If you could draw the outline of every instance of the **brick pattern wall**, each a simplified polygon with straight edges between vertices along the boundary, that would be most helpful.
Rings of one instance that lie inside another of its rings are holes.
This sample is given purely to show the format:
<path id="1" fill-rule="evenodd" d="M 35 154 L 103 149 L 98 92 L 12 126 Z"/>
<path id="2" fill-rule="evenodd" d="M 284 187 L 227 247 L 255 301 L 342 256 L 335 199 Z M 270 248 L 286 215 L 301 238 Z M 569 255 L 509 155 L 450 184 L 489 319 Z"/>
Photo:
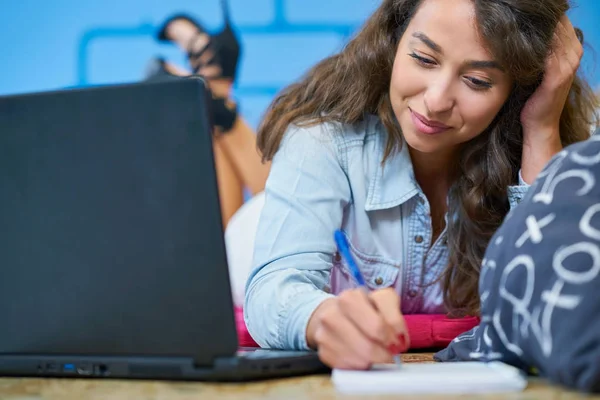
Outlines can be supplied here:
<path id="1" fill-rule="evenodd" d="M 45 2 L 37 0 L 21 0 L 1 9 L 0 16 L 0 47 L 3 51 L 3 62 L 0 66 L 0 95 L 86 85 L 136 81 L 141 79 L 150 57 L 161 56 L 185 66 L 185 56 L 176 47 L 157 43 L 153 36 L 158 25 L 175 12 L 186 12 L 197 18 L 211 31 L 217 31 L 223 23 L 219 0 L 54 0 Z M 382 0 L 230 0 L 233 20 L 241 35 L 244 51 L 238 83 L 235 91 L 244 115 L 252 125 L 256 126 L 265 108 L 276 92 L 299 77 L 310 67 L 323 58 L 339 50 Z M 584 71 L 595 86 L 600 85 L 600 0 L 576 0 L 577 7 L 571 12 L 572 22 L 584 30 L 587 41 L 596 52 L 588 51 L 584 59 Z"/>
<path id="2" fill-rule="evenodd" d="M 378 4 L 377 0 L 230 0 L 232 18 L 243 43 L 243 53 L 235 94 L 243 114 L 252 126 L 256 127 L 263 113 L 275 94 L 285 86 L 297 79 L 309 68 L 323 58 L 339 50 Z M 79 85 L 134 80 L 141 72 L 140 59 L 146 60 L 153 54 L 161 55 L 181 65 L 186 65 L 185 59 L 180 52 L 170 46 L 160 45 L 149 40 L 163 18 L 151 22 L 127 28 L 107 25 L 90 27 L 82 37 L 79 48 Z M 222 18 L 218 0 L 203 2 L 203 7 L 177 8 L 173 7 L 163 16 L 182 11 L 188 13 L 197 18 L 211 31 L 219 31 Z M 106 67 L 106 60 L 115 57 L 124 61 L 118 69 Z"/>

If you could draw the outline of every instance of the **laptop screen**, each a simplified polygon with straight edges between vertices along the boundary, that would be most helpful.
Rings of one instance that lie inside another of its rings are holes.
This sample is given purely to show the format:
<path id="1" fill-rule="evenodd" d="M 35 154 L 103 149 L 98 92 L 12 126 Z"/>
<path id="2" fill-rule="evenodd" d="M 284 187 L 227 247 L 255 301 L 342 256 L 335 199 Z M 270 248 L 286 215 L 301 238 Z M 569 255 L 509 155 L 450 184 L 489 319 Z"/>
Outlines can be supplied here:
<path id="1" fill-rule="evenodd" d="M 0 292 L 0 353 L 29 354 L 191 356 L 200 364 L 210 364 L 214 357 L 235 354 L 237 343 L 212 152 L 211 129 L 205 108 L 206 92 L 202 80 L 183 79 L 174 81 L 113 86 L 0 98 Z"/>

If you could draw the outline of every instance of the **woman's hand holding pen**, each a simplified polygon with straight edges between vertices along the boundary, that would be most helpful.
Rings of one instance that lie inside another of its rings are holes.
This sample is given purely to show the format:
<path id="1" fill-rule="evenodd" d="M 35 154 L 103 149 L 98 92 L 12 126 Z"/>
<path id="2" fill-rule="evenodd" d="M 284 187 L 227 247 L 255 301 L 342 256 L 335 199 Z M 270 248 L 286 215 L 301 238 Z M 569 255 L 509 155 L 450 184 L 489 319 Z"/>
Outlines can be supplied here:
<path id="1" fill-rule="evenodd" d="M 371 292 L 366 292 L 363 287 L 342 292 L 339 296 L 326 300 L 316 309 L 308 323 L 307 336 L 309 346 L 318 350 L 320 359 L 327 365 L 333 368 L 348 369 L 367 369 L 374 364 L 383 363 L 391 363 L 394 356 L 407 350 L 410 344 L 404 319 L 400 310 L 400 299 L 397 293 L 392 289 L 384 289 Z"/>

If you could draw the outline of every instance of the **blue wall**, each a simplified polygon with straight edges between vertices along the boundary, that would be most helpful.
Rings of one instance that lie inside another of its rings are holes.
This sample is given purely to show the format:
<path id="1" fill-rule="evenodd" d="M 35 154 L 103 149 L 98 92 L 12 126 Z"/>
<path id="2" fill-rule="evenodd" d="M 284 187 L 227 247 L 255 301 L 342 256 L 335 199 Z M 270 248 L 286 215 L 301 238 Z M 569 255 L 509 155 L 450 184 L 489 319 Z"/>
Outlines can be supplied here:
<path id="1" fill-rule="evenodd" d="M 183 10 L 198 18 L 210 31 L 218 30 L 223 22 L 218 0 L 24 0 L 18 1 L 0 0 L 0 94 L 7 94 L 81 85 L 141 80 L 149 58 L 160 55 L 185 66 L 184 56 L 173 46 L 157 44 L 152 38 L 156 28 L 167 16 Z M 296 78 L 320 59 L 340 49 L 346 40 L 378 4 L 379 0 L 230 0 L 234 22 L 242 35 L 244 51 L 238 83 L 235 91 L 245 117 L 255 126 L 275 92 Z M 574 23 L 583 29 L 588 41 L 596 51 L 585 55 L 584 68 L 596 86 L 600 85 L 600 70 L 596 67 L 600 54 L 600 0 L 578 0 L 579 6 L 570 14 Z"/>

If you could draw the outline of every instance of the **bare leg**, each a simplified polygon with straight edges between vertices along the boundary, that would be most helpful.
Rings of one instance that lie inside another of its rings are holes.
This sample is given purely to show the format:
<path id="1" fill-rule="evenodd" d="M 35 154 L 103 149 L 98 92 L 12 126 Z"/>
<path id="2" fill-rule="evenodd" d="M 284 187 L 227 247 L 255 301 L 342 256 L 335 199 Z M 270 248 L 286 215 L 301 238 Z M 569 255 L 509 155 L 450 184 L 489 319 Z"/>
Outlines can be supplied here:
<path id="1" fill-rule="evenodd" d="M 235 169 L 230 159 L 223 149 L 219 140 L 213 140 L 213 148 L 216 174 L 220 200 L 223 225 L 225 228 L 228 222 L 234 213 L 240 208 L 244 201 L 243 194 L 243 186 Z M 167 63 L 165 67 L 167 71 L 175 75 L 182 76 L 190 75 L 187 71 L 171 63 Z"/>
<path id="2" fill-rule="evenodd" d="M 270 169 L 270 162 L 266 163 L 262 163 L 262 158 L 258 151 L 256 144 L 256 135 L 254 131 L 240 115 L 238 117 L 232 129 L 224 134 L 217 133 L 217 140 L 222 146 L 224 152 L 227 156 L 234 167 L 237 174 L 240 180 L 250 191 L 254 195 L 264 190 L 265 185 Z M 212 92 L 221 97 L 228 97 L 231 95 L 232 85 L 231 81 L 223 79 L 212 79 L 208 81 Z"/>
<path id="3" fill-rule="evenodd" d="M 216 174 L 221 208 L 222 219 L 224 228 L 226 227 L 230 219 L 234 214 L 242 205 L 244 201 L 242 185 L 232 165 L 223 150 L 221 145 L 216 141 L 213 146 L 214 152 Z"/>
<path id="4" fill-rule="evenodd" d="M 263 163 L 259 152 L 256 145 L 256 135 L 250 126 L 239 116 L 232 129 L 228 132 L 218 136 L 216 140 L 222 147 L 223 152 L 226 154 L 234 168 L 240 180 L 250 191 L 253 195 L 264 190 L 265 185 L 270 169 L 270 163 Z"/>
<path id="5" fill-rule="evenodd" d="M 266 163 L 262 163 L 262 158 L 258 151 L 256 144 L 256 135 L 254 131 L 239 114 L 232 129 L 225 133 L 217 132 L 215 136 L 215 142 L 219 143 L 225 155 L 234 169 L 240 184 L 248 188 L 253 196 L 254 195 L 264 190 L 265 185 L 270 169 L 270 162 Z M 212 92 L 219 97 L 231 97 L 232 84 L 230 80 L 224 79 L 209 79 L 208 83 Z"/>
<path id="6" fill-rule="evenodd" d="M 256 137 L 255 133 L 242 117 L 238 116 L 233 128 L 224 134 L 217 134 L 214 139 L 215 156 L 217 171 L 222 174 L 218 179 L 221 192 L 224 220 L 228 221 L 231 216 L 243 203 L 243 186 L 247 187 L 253 195 L 263 191 L 270 169 L 270 163 L 263 163 L 260 155 L 256 146 Z M 231 92 L 231 81 L 211 79 L 208 82 L 212 91 L 218 96 L 229 97 Z M 168 63 L 166 67 L 168 71 L 176 75 L 187 75 L 186 71 L 172 64 Z M 231 193 L 232 198 L 228 199 Z M 237 189 L 232 188 L 237 185 Z M 232 209 L 233 213 L 229 214 Z"/>

